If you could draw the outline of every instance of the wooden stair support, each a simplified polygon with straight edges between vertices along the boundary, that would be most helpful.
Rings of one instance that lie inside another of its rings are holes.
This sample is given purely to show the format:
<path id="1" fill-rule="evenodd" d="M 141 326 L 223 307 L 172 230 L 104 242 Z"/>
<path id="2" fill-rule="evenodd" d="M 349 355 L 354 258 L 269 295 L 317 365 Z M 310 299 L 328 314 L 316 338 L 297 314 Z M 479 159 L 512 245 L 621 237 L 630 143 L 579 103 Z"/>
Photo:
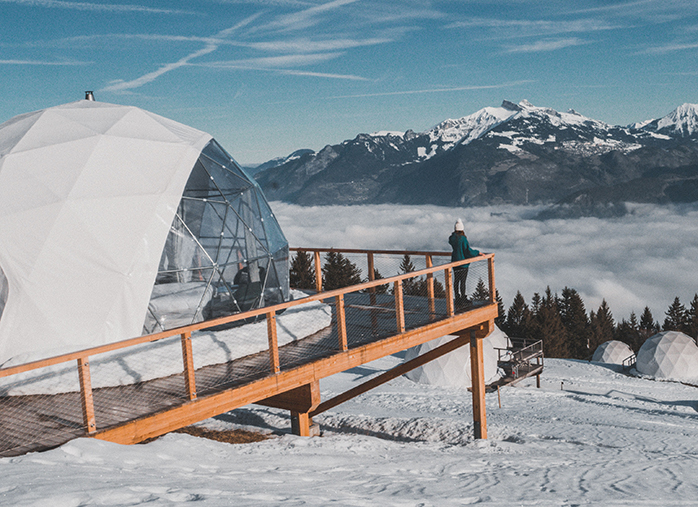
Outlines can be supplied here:
<path id="1" fill-rule="evenodd" d="M 319 383 L 317 380 L 312 382 L 257 402 L 255 404 L 288 410 L 291 412 L 292 429 L 293 433 L 299 436 L 311 436 L 311 429 L 313 425 L 310 413 L 319 405 L 321 401 Z"/>

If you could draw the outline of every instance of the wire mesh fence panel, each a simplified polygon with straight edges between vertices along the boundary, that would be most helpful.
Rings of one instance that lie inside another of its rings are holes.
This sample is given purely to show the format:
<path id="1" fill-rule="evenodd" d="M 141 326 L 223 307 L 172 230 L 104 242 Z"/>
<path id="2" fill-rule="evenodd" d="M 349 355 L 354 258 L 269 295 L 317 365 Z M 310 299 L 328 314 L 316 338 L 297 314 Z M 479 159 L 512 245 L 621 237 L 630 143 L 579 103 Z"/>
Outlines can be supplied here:
<path id="1" fill-rule="evenodd" d="M 346 306 L 345 310 L 346 316 L 347 338 L 349 348 L 356 347 L 394 335 L 397 331 L 396 326 L 395 299 L 391 293 L 389 284 L 382 284 L 370 290 L 351 292 L 345 296 Z"/>
<path id="2" fill-rule="evenodd" d="M 122 423 L 132 419 L 153 413 L 173 405 L 179 404 L 188 399 L 184 377 L 181 341 L 180 335 L 176 335 L 153 342 L 95 355 L 90 357 L 90 372 L 93 395 L 96 426 L 98 430 Z"/>
<path id="3" fill-rule="evenodd" d="M 76 363 L 72 362 L 41 368 L 13 376 L 0 379 L 0 456 L 13 456 L 32 451 L 42 450 L 60 445 L 69 440 L 83 435 L 87 432 L 84 423 L 79 381 Z"/>

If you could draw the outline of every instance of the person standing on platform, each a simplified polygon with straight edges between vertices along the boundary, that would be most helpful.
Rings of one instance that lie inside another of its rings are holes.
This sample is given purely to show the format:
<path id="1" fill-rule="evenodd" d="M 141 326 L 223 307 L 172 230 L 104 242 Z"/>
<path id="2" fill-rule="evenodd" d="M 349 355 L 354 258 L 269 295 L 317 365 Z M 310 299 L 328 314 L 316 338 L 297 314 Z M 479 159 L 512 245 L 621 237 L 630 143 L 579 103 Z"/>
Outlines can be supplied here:
<path id="1" fill-rule="evenodd" d="M 463 223 L 460 217 L 455 223 L 454 230 L 449 239 L 449 243 L 452 248 L 451 262 L 463 260 L 475 257 L 481 254 L 478 250 L 471 248 L 465 235 Z M 469 265 L 454 267 L 454 282 L 455 302 L 457 307 L 462 306 L 467 302 L 466 283 Z"/>

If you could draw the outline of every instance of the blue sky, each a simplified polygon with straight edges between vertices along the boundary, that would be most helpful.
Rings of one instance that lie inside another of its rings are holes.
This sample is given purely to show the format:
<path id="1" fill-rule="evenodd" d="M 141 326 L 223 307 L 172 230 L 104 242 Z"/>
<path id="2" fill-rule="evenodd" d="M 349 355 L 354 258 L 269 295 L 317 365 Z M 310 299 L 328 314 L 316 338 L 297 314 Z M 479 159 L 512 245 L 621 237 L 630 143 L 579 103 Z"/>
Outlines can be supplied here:
<path id="1" fill-rule="evenodd" d="M 698 103 L 698 3 L 694 0 L 644 0 L 632 1 L 554 0 L 191 0 L 187 1 L 121 0 L 0 0 L 0 122 L 14 115 L 80 99 L 85 90 L 95 90 L 96 100 L 139 106 L 211 133 L 242 164 L 259 163 L 303 147 L 317 150 L 364 132 L 380 130 L 422 131 L 447 118 L 457 118 L 506 99 L 517 102 L 524 99 L 560 110 L 574 109 L 587 116 L 618 125 L 662 116 L 684 102 Z"/>

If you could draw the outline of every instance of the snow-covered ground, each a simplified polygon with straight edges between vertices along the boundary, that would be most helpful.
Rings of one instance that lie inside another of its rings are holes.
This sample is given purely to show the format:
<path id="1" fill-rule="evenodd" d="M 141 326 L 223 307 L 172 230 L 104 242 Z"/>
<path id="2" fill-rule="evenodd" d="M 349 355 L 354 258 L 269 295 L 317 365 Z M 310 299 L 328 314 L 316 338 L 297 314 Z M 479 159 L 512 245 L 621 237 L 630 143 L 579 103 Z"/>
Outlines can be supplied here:
<path id="1" fill-rule="evenodd" d="M 501 409 L 495 392 L 487 395 L 489 440 L 472 440 L 471 394 L 465 390 L 416 384 L 402 377 L 315 418 L 324 431 L 321 438 L 292 437 L 286 412 L 260 407 L 246 407 L 204 422 L 209 428 L 254 428 L 275 435 L 261 443 L 234 445 L 173 433 L 145 445 L 125 446 L 88 439 L 75 440 L 51 451 L 0 460 L 0 505 L 84 506 L 89 505 L 177 505 L 192 501 L 200 505 L 468 505 L 614 505 L 653 506 L 696 505 L 698 496 L 698 389 L 685 385 L 624 376 L 609 366 L 576 361 L 548 359 L 539 390 L 533 380 L 501 390 Z M 321 381 L 321 392 L 326 399 L 401 361 L 398 357 L 389 357 Z"/>

